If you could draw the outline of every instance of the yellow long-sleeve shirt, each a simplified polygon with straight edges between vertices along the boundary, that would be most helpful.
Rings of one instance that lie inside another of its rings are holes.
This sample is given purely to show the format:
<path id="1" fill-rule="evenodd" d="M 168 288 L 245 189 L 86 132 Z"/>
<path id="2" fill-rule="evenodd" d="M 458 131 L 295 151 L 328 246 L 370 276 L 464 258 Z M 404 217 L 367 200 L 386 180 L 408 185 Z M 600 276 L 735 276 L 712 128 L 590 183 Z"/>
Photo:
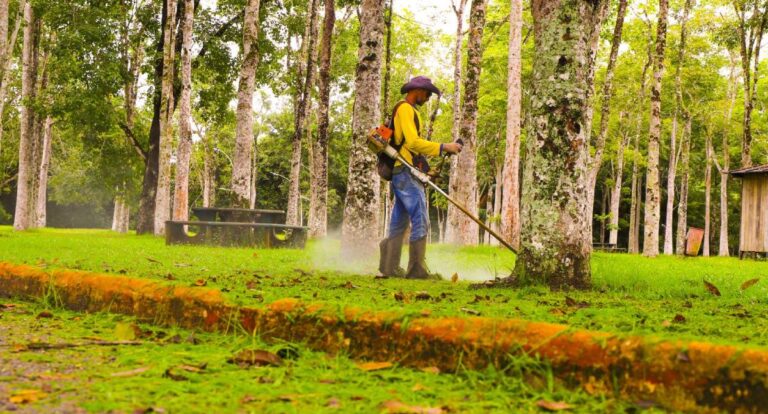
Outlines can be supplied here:
<path id="1" fill-rule="evenodd" d="M 414 112 L 418 118 L 420 127 L 424 125 L 421 116 L 408 102 L 399 105 L 394 118 L 394 144 L 399 145 L 406 139 L 400 150 L 400 154 L 408 163 L 413 164 L 411 152 L 428 156 L 440 156 L 441 144 L 424 140 L 421 136 L 421 128 L 417 129 L 414 120 Z M 401 165 L 398 160 L 395 165 Z"/>

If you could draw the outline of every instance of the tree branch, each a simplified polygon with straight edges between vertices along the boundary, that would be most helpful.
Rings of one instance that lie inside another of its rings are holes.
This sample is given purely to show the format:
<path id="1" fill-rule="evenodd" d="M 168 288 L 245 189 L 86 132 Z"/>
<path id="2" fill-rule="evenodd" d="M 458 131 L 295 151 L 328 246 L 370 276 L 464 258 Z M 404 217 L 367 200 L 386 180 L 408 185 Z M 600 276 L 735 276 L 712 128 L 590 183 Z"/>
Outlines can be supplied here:
<path id="1" fill-rule="evenodd" d="M 119 126 L 124 132 L 126 137 L 139 156 L 140 156 L 145 162 L 149 154 L 143 148 L 136 138 L 136 137 L 132 129 L 128 125 L 123 122 L 119 122 Z"/>

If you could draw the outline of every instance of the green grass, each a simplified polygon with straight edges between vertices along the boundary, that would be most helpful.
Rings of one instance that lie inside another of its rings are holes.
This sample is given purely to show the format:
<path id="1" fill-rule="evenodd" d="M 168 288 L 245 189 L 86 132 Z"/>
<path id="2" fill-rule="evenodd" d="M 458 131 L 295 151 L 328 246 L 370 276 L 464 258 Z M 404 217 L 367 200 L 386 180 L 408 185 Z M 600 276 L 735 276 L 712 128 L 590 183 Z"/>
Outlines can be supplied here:
<path id="1" fill-rule="evenodd" d="M 610 397 L 591 396 L 581 391 L 568 391 L 550 377 L 546 366 L 533 360 L 520 359 L 517 365 L 508 367 L 507 372 L 488 370 L 480 372 L 460 370 L 456 373 L 431 373 L 399 367 L 366 372 L 344 356 L 311 351 L 298 344 L 265 343 L 255 336 L 210 334 L 143 325 L 128 317 L 106 314 L 79 314 L 58 309 L 48 309 L 53 317 L 37 318 L 45 308 L 40 305 L 16 303 L 12 308 L 0 307 L 0 403 L 0 412 L 10 412 L 9 398 L 22 389 L 46 392 L 39 401 L 15 406 L 25 412 L 74 412 L 77 406 L 91 412 L 143 412 L 150 407 L 172 413 L 267 413 L 382 412 L 384 402 L 396 400 L 409 406 L 442 407 L 446 412 L 477 413 L 502 412 L 541 412 L 535 405 L 540 400 L 567 402 L 575 408 L 572 412 L 636 412 L 634 405 Z M 262 349 L 277 353 L 289 348 L 295 351 L 280 367 L 242 367 L 227 363 L 227 359 L 242 349 Z M 126 340 L 125 332 L 132 332 L 142 344 L 135 346 L 80 346 L 66 349 L 32 350 L 22 347 L 30 343 L 77 344 L 95 340 Z M 206 367 L 198 372 L 189 372 L 179 368 L 182 364 Z M 169 368 L 173 376 L 164 375 Z"/>
<path id="2" fill-rule="evenodd" d="M 356 306 L 374 310 L 396 310 L 406 315 L 430 311 L 432 316 L 468 316 L 467 309 L 485 316 L 524 319 L 569 324 L 575 327 L 625 334 L 652 334 L 659 337 L 756 346 L 768 346 L 768 263 L 734 258 L 684 258 L 664 256 L 652 259 L 635 255 L 597 253 L 592 256 L 593 289 L 585 292 L 551 292 L 542 286 L 514 289 L 470 290 L 466 281 L 507 275 L 514 264 L 514 256 L 506 250 L 492 247 L 459 248 L 448 246 L 429 246 L 428 257 L 430 267 L 448 276 L 457 271 L 460 283 L 399 280 L 374 280 L 376 256 L 352 262 L 340 258 L 338 242 L 311 243 L 306 250 L 267 250 L 182 246 L 165 246 L 162 239 L 148 236 L 122 235 L 100 230 L 43 230 L 15 233 L 8 227 L 0 227 L 0 260 L 46 267 L 62 267 L 143 277 L 184 285 L 192 285 L 198 278 L 207 281 L 207 286 L 221 289 L 229 300 L 244 305 L 258 305 L 282 298 L 297 298 L 308 301 L 322 301 L 338 307 Z M 705 289 L 704 279 L 717 286 L 723 295 L 716 298 Z M 753 277 L 762 280 L 742 292 L 740 285 Z M 429 300 L 415 300 L 415 292 L 426 291 L 432 296 Z M 566 306 L 567 296 L 587 306 Z M 399 291 L 405 295 L 404 302 L 394 298 Z"/>

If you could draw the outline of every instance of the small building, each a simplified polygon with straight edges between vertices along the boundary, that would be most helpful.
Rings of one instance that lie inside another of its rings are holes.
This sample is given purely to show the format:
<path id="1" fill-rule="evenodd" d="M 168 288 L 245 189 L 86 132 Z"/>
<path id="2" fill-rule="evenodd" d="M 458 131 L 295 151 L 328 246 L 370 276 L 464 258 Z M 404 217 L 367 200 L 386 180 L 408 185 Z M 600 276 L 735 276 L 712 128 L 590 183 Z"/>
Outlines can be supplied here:
<path id="1" fill-rule="evenodd" d="M 742 180 L 741 213 L 739 256 L 743 257 L 745 253 L 768 253 L 768 164 L 746 167 L 730 171 L 729 175 Z"/>

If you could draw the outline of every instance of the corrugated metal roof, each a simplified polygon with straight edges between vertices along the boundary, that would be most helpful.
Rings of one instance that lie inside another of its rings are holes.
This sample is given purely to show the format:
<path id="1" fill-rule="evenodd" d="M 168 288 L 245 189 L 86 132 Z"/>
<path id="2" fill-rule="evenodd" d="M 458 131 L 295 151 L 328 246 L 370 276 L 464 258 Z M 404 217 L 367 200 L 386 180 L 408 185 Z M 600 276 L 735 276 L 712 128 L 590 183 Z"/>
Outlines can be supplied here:
<path id="1" fill-rule="evenodd" d="M 729 171 L 729 174 L 735 177 L 738 177 L 751 174 L 768 174 L 768 164 L 761 165 L 741 168 Z"/>

